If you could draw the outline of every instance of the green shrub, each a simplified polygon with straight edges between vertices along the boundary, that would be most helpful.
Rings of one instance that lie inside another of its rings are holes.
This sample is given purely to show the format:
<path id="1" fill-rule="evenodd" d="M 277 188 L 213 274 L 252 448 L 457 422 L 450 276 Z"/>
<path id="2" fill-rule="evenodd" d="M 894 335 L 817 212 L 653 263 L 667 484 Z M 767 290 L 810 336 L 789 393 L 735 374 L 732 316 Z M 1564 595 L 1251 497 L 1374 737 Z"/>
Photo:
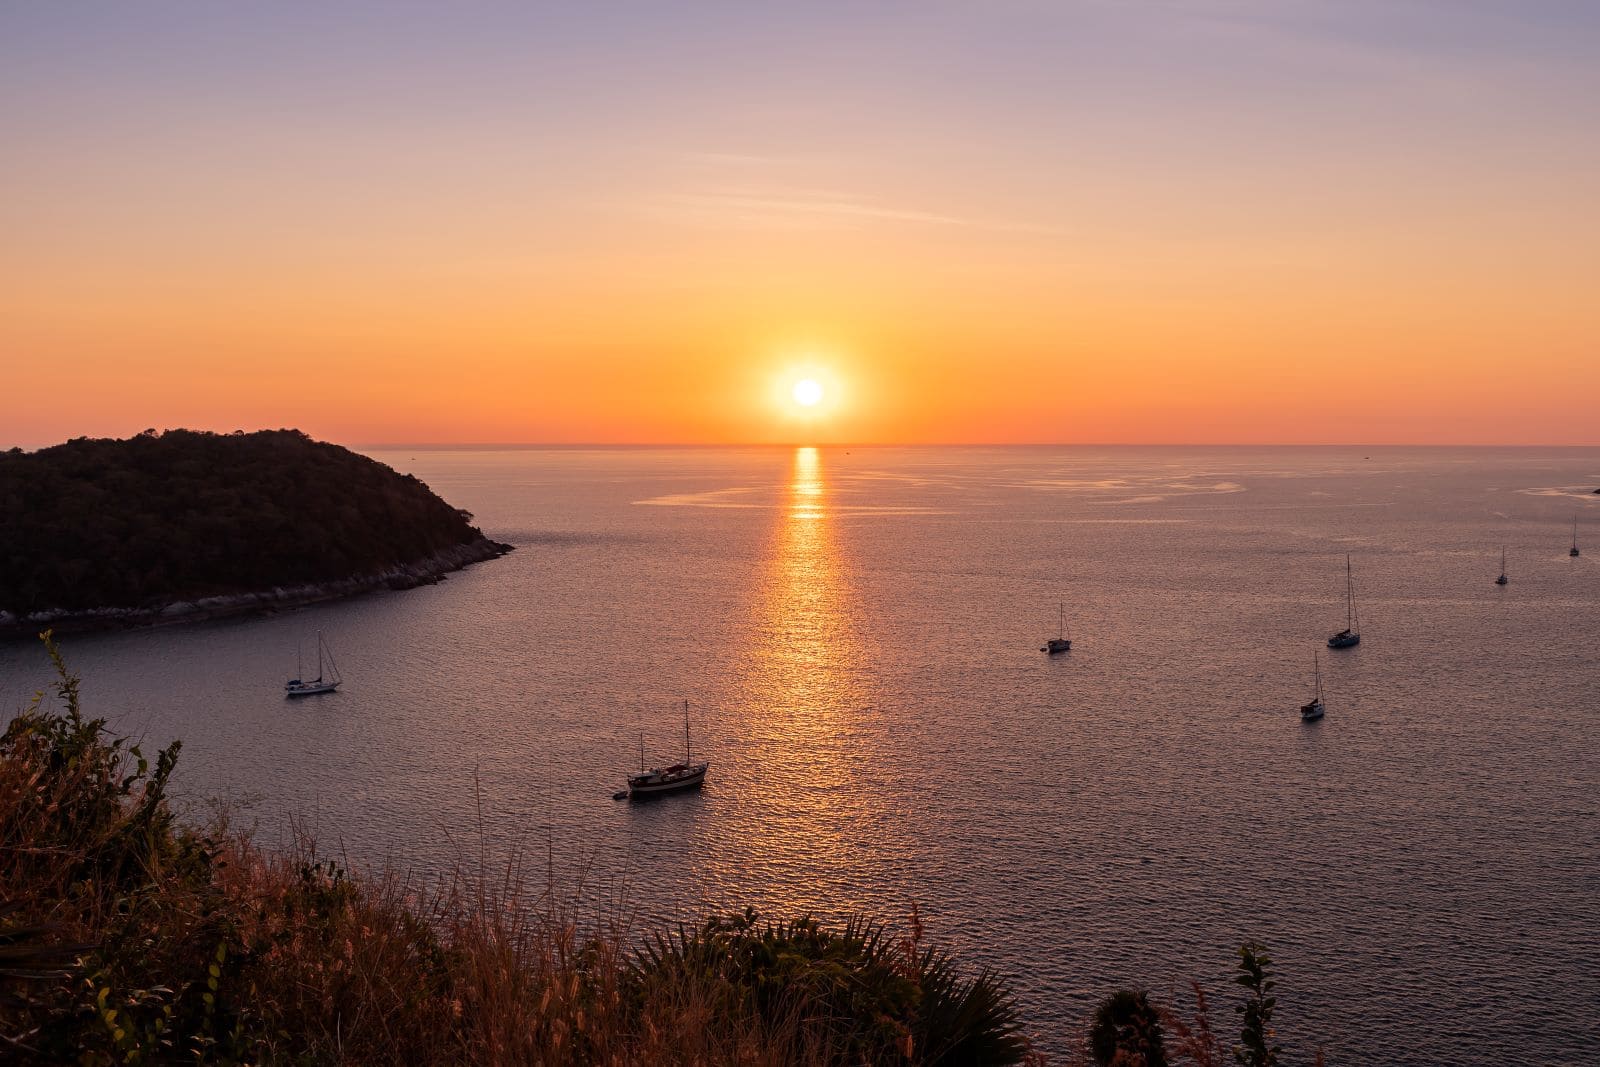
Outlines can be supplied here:
<path id="1" fill-rule="evenodd" d="M 1095 1013 L 1090 1032 L 1090 1044 L 1096 1063 L 1104 1067 L 1166 1067 L 1163 1025 L 1159 1014 L 1145 991 L 1119 990 L 1103 1001 Z"/>
<path id="2" fill-rule="evenodd" d="M 47 633 L 42 638 L 57 675 L 53 686 L 61 710 L 46 710 L 41 695 L 10 722 L 0 739 L 0 900 L 20 924 L 0 934 L 0 961 L 11 951 L 55 960 L 48 969 L 31 966 L 27 991 L 0 1004 L 0 1033 L 43 1062 L 74 1060 L 83 1064 L 150 1062 L 203 1035 L 217 1014 L 214 992 L 204 993 L 205 964 L 196 958 L 199 944 L 208 956 L 226 934 L 218 913 L 223 900 L 212 883 L 213 842 L 174 824 L 165 793 L 180 749 L 177 743 L 159 751 L 153 767 L 138 746 L 108 735 L 104 720 L 84 717 L 77 683 Z"/>

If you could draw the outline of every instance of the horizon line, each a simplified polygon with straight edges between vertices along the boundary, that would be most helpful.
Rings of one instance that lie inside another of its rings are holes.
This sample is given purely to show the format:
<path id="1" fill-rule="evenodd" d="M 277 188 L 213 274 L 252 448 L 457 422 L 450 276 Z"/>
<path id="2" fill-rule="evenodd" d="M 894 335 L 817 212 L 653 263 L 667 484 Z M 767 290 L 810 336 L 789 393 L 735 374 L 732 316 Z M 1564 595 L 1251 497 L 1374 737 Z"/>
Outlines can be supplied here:
<path id="1" fill-rule="evenodd" d="M 1076 448 L 1136 449 L 1147 448 L 1202 449 L 1495 449 L 1600 450 L 1600 441 L 1551 443 L 1515 442 L 1291 442 L 1189 441 L 907 441 L 903 442 L 857 441 L 823 442 L 803 441 L 690 442 L 676 441 L 343 441 L 306 434 L 313 439 L 357 450 L 387 451 L 409 449 L 432 451 L 681 449 L 692 450 L 737 449 L 788 449 L 808 447 L 831 449 L 1002 449 Z M 38 451 L 85 438 L 119 440 L 129 439 L 112 435 L 81 434 L 49 443 L 19 442 L 0 444 L 0 452 L 18 449 L 27 452 Z M 277 428 L 261 427 L 256 430 L 225 431 L 201 430 L 222 435 L 259 432 Z M 184 427 L 169 427 L 160 432 L 188 429 Z"/>
<path id="2" fill-rule="evenodd" d="M 813 442 L 802 441 L 780 442 L 544 442 L 406 442 L 352 442 L 347 448 L 386 450 L 410 448 L 426 450 L 494 450 L 671 449 L 786 449 L 807 447 L 833 449 L 950 448 L 1014 449 L 1033 448 L 1327 448 L 1360 449 L 1436 448 L 1445 449 L 1600 449 L 1600 441 L 1589 443 L 1436 442 L 1432 443 L 1396 442 L 1082 442 Z"/>

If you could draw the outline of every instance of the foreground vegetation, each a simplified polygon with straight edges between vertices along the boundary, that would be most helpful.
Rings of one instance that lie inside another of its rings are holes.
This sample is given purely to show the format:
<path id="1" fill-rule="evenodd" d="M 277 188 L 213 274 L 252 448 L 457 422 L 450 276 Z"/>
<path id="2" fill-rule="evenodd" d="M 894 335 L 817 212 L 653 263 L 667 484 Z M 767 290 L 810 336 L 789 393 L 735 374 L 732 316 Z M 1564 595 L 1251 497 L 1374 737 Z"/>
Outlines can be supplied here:
<path id="1" fill-rule="evenodd" d="M 165 798 L 180 746 L 148 756 L 81 712 L 77 684 L 46 635 L 60 709 L 36 699 L 0 736 L 0 1061 L 22 1063 L 416 1064 L 779 1065 L 1043 1064 L 1024 1038 L 1013 995 L 995 975 L 967 971 L 924 941 L 915 913 L 904 937 L 873 923 L 765 922 L 751 911 L 642 937 L 592 917 L 581 923 L 545 889 L 523 884 L 513 863 L 492 878 L 462 872 L 428 892 L 395 877 L 354 877 L 303 842 L 292 853 L 263 852 L 220 818 L 205 831 L 176 822 Z M 1198 986 L 1198 1011 L 1186 1021 L 1134 990 L 1109 997 L 1084 1034 L 1082 1060 L 1105 1065 L 1220 1064 L 1227 1061 Z M 1272 995 L 1266 957 L 1253 946 L 1242 950 L 1241 981 L 1247 988 L 1236 1062 L 1262 1067 L 1278 1062 L 1271 1035 Z"/>
<path id="2" fill-rule="evenodd" d="M 453 508 L 416 479 L 353 452 L 288 429 L 224 435 L 177 430 L 120 440 L 81 438 L 33 452 L 0 452 L 0 610 L 18 617 L 49 611 L 150 607 L 196 598 L 232 595 L 378 575 L 469 545 L 490 545 L 465 513 Z"/>

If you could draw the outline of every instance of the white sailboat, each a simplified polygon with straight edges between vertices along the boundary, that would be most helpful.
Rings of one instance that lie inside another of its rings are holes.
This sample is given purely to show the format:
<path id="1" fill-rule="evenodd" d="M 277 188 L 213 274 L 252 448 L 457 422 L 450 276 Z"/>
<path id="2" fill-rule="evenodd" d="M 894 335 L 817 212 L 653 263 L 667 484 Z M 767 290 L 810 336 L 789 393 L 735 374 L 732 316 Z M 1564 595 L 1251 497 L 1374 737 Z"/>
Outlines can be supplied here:
<path id="1" fill-rule="evenodd" d="M 1506 572 L 1506 559 L 1505 548 L 1503 545 L 1502 550 L 1502 563 L 1499 575 L 1495 580 L 1495 585 L 1504 586 L 1508 584 L 1508 578 Z"/>
<path id="2" fill-rule="evenodd" d="M 320 629 L 317 634 L 317 651 L 318 657 L 317 674 L 315 678 L 308 680 L 303 679 L 303 670 L 299 662 L 300 654 L 297 646 L 297 676 L 285 683 L 284 689 L 287 697 L 295 697 L 333 692 L 343 682 L 330 650 L 327 647 Z"/>
<path id="3" fill-rule="evenodd" d="M 1350 556 L 1347 553 L 1347 625 L 1345 629 L 1327 639 L 1327 646 L 1331 649 L 1339 649 L 1352 647 L 1359 644 L 1361 640 L 1354 601 Z"/>
<path id="4" fill-rule="evenodd" d="M 1318 654 L 1314 651 L 1314 692 L 1312 700 L 1302 706 L 1300 712 L 1302 720 L 1307 722 L 1321 719 L 1325 713 L 1325 708 L 1320 679 L 1320 663 Z"/>
<path id="5" fill-rule="evenodd" d="M 1050 654 L 1055 654 L 1070 651 L 1071 647 L 1071 639 L 1066 633 L 1064 621 L 1064 602 L 1058 605 L 1058 637 L 1047 639 L 1046 646 L 1041 646 L 1040 651 Z"/>
<path id="6" fill-rule="evenodd" d="M 691 761 L 689 712 L 689 705 L 687 699 L 684 704 L 685 740 L 685 760 L 668 767 L 645 770 L 642 738 L 640 752 L 640 773 L 627 778 L 627 797 L 637 798 L 696 788 L 703 784 L 709 767 L 709 761 L 703 761 L 697 764 Z"/>

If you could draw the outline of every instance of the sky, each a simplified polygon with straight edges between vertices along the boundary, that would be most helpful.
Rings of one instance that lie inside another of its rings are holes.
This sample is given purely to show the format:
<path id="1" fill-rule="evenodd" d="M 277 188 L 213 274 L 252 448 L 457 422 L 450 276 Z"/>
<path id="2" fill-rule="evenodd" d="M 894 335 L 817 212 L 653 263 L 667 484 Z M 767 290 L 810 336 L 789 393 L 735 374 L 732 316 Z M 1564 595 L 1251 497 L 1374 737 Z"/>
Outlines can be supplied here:
<path id="1" fill-rule="evenodd" d="M 760 3 L 23 3 L 0 3 L 0 448 L 177 426 L 221 430 L 290 426 L 338 442 L 1600 444 L 1600 3 L 1535 0 L 1028 0 Z M 823 401 L 804 409 L 790 395 L 801 378 L 823 385 Z"/>

